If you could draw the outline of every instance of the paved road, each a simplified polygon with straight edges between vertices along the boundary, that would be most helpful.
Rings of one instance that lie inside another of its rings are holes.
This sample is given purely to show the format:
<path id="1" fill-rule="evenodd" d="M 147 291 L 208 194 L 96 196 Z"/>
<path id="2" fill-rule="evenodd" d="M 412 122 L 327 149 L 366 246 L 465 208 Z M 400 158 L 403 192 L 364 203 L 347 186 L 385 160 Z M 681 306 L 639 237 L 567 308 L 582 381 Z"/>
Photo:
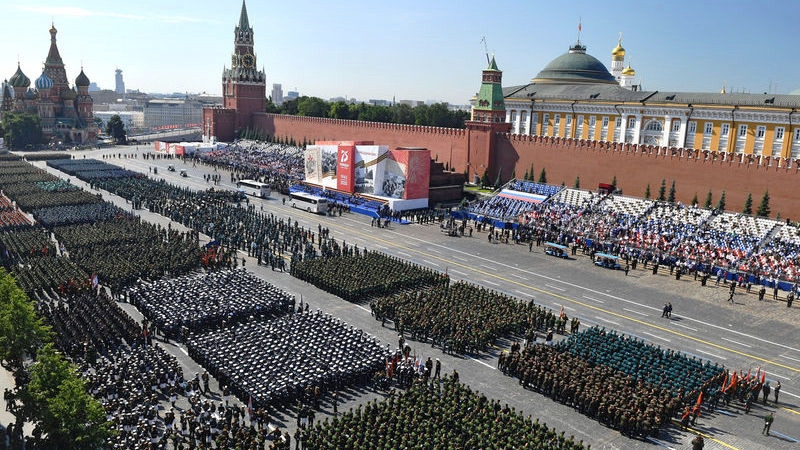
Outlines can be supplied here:
<path id="1" fill-rule="evenodd" d="M 563 304 L 567 315 L 579 317 L 584 326 L 596 324 L 736 370 L 765 370 L 772 385 L 779 379 L 783 385 L 780 405 L 756 405 L 748 416 L 737 404 L 712 412 L 704 412 L 694 430 L 706 435 L 706 448 L 796 448 L 800 437 L 800 340 L 794 331 L 800 323 L 798 308 L 787 309 L 784 302 L 758 302 L 756 295 L 737 292 L 734 304 L 729 303 L 727 286 L 701 286 L 689 276 L 677 281 L 665 271 L 655 275 L 640 268 L 626 277 L 623 272 L 593 267 L 589 258 L 581 255 L 567 261 L 545 255 L 542 248 L 510 244 L 489 243 L 485 232 L 461 238 L 446 237 L 435 225 L 393 225 L 388 229 L 371 228 L 367 217 L 352 214 L 331 218 L 300 212 L 282 204 L 278 198 L 251 201 L 259 208 L 293 219 L 314 230 L 318 224 L 331 228 L 332 236 L 363 247 L 379 250 L 450 274 L 453 279 L 463 279 L 559 310 Z M 657 440 L 633 441 L 559 404 L 520 388 L 517 382 L 495 371 L 497 350 L 486 355 L 455 358 L 418 343 L 416 354 L 441 358 L 445 371 L 456 369 L 465 383 L 524 412 L 599 448 L 688 447 L 693 435 L 669 426 Z M 274 284 L 299 295 L 313 306 L 341 318 L 395 346 L 397 334 L 372 319 L 366 306 L 350 304 L 289 276 L 260 267 L 250 258 L 247 267 Z M 214 173 L 212 168 L 169 160 L 146 160 L 113 158 L 109 162 L 148 174 L 148 167 L 158 167 L 158 178 L 194 188 L 208 188 L 202 174 Z M 776 413 L 772 437 L 761 436 L 762 417 L 768 410 Z M 104 153 L 137 153 L 133 148 L 82 152 L 89 158 Z M 662 305 L 669 300 L 674 308 L 672 319 L 661 318 Z M 375 394 L 361 391 L 350 403 L 372 398 Z M 223 172 L 220 187 L 231 188 L 229 173 Z M 163 217 L 142 212 L 144 219 L 167 222 Z M 178 172 L 167 172 L 167 164 L 174 164 Z M 188 178 L 178 177 L 179 171 L 187 168 Z M 106 199 L 121 200 L 105 194 Z"/>

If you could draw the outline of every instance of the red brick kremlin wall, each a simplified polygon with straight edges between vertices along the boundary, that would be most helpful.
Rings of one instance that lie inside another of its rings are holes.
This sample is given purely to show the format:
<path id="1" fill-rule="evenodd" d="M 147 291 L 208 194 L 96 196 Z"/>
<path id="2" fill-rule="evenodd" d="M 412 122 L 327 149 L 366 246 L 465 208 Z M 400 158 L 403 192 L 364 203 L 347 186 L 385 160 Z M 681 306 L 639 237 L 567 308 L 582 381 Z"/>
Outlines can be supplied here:
<path id="1" fill-rule="evenodd" d="M 800 162 L 770 159 L 743 159 L 738 155 L 732 158 L 691 150 L 533 136 L 524 136 L 493 132 L 491 126 L 471 123 L 472 129 L 455 129 L 268 114 L 253 114 L 253 125 L 263 133 L 280 138 L 292 138 L 298 143 L 322 140 L 369 140 L 391 148 L 403 146 L 429 148 L 432 158 L 448 163 L 461 173 L 469 166 L 470 182 L 474 174 L 482 175 L 488 167 L 490 180 L 494 181 L 501 167 L 503 181 L 508 180 L 514 172 L 520 179 L 533 163 L 535 179 L 544 167 L 549 184 L 565 183 L 570 188 L 579 176 L 582 189 L 596 190 L 598 183 L 610 183 L 615 175 L 618 187 L 627 195 L 643 197 L 646 186 L 650 184 L 651 197 L 657 197 L 662 179 L 666 179 L 667 191 L 675 179 L 677 200 L 688 204 L 696 192 L 701 205 L 711 188 L 714 206 L 725 189 L 727 211 L 741 211 L 747 194 L 752 193 L 754 212 L 758 207 L 765 191 L 769 189 L 772 218 L 779 212 L 782 218 L 800 219 Z"/>

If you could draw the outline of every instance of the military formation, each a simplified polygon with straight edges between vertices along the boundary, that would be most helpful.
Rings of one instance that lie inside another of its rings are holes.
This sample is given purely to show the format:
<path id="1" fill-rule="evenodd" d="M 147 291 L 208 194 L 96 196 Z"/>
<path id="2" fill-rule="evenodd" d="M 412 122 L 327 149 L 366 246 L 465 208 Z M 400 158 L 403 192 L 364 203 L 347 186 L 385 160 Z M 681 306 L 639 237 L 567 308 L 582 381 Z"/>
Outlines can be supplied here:
<path id="1" fill-rule="evenodd" d="M 562 432 L 549 428 L 546 424 L 522 415 L 512 408 L 471 389 L 452 377 L 447 376 L 429 383 L 418 381 L 409 390 L 397 395 L 391 394 L 388 399 L 379 403 L 374 401 L 358 407 L 330 420 L 326 419 L 303 431 L 300 438 L 305 448 L 388 449 L 416 448 L 437 449 L 483 449 L 492 448 L 525 449 L 554 449 L 575 450 L 589 447 Z"/>
<path id="2" fill-rule="evenodd" d="M 316 388 L 324 392 L 367 383 L 376 372 L 384 369 L 386 350 L 376 339 L 327 314 L 306 310 L 266 321 L 255 320 L 190 336 L 187 342 L 189 355 L 205 367 L 221 384 L 228 385 L 236 397 L 251 399 L 255 407 L 264 407 L 295 404 L 303 398 L 305 390 Z"/>
<path id="3" fill-rule="evenodd" d="M 230 326 L 248 320 L 252 317 L 264 320 L 289 313 L 295 304 L 294 297 L 246 271 L 242 269 L 234 270 L 225 269 L 208 273 L 192 274 L 179 277 L 138 284 L 127 289 L 122 295 L 141 312 L 167 337 L 174 339 L 193 333 Z"/>
<path id="4" fill-rule="evenodd" d="M 375 251 L 360 250 L 357 246 L 349 247 L 345 243 L 340 256 L 335 255 L 336 251 L 329 257 L 301 261 L 291 266 L 291 274 L 296 277 L 351 302 L 363 302 L 373 297 L 389 295 L 398 291 L 414 287 L 446 283 L 446 277 L 436 271 Z"/>
<path id="5" fill-rule="evenodd" d="M 108 447 L 242 448 L 286 447 L 290 436 L 269 426 L 263 410 L 302 403 L 309 409 L 309 392 L 329 392 L 379 379 L 409 391 L 351 410 L 333 420 L 301 427 L 296 437 L 305 448 L 584 448 L 583 444 L 459 384 L 457 375 L 440 377 L 440 366 L 410 362 L 405 345 L 392 355 L 374 338 L 321 311 L 294 304 L 293 297 L 238 270 L 216 270 L 237 266 L 236 249 L 277 270 L 283 270 L 287 260 L 293 275 L 352 302 L 369 302 L 376 320 L 391 321 L 400 334 L 457 354 L 485 352 L 501 337 L 525 336 L 525 348 L 517 344 L 500 357 L 499 369 L 519 379 L 521 385 L 573 407 L 630 437 L 653 435 L 684 408 L 704 399 L 751 399 L 765 388 L 765 382 L 727 378 L 724 369 L 597 328 L 579 333 L 579 322 L 541 306 L 463 282 L 450 284 L 447 275 L 333 239 L 321 224 L 316 230 L 301 228 L 296 221 L 263 213 L 234 193 L 214 190 L 194 192 L 95 160 L 57 160 L 53 165 L 126 198 L 134 209 L 147 208 L 192 228 L 189 233 L 147 224 L 102 202 L 99 194 L 84 192 L 24 162 L 0 156 L 0 189 L 9 194 L 8 217 L 20 212 L 15 193 L 36 210 L 38 225 L 9 224 L 0 230 L 0 262 L 12 269 L 23 288 L 37 300 L 37 308 L 57 334 L 56 345 L 81 366 L 92 394 L 101 400 L 118 434 Z M 209 372 L 186 379 L 179 364 L 155 340 L 156 332 L 186 342 L 189 354 Z M 107 286 L 140 309 L 146 319 L 141 325 L 132 321 L 97 283 Z M 537 345 L 537 334 L 565 334 L 568 323 L 572 337 L 554 345 Z M 252 398 L 253 411 L 226 403 L 230 392 L 243 402 Z M 209 396 L 208 376 L 220 381 L 221 395 Z M 213 252 L 216 263 L 200 274 L 201 262 Z M 211 236 L 212 246 L 200 247 L 199 232 Z M 237 164 L 238 176 L 253 175 Z M 163 406 L 188 403 L 188 408 Z"/>

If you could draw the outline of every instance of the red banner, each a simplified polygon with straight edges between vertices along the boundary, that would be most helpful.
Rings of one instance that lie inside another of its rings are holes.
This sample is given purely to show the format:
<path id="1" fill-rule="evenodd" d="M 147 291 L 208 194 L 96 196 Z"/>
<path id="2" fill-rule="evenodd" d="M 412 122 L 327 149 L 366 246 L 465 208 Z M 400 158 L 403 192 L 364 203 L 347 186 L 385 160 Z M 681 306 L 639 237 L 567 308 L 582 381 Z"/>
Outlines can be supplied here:
<path id="1" fill-rule="evenodd" d="M 338 150 L 337 184 L 337 190 L 344 191 L 350 193 L 354 192 L 355 187 L 354 183 L 355 179 L 355 145 L 339 145 Z"/>

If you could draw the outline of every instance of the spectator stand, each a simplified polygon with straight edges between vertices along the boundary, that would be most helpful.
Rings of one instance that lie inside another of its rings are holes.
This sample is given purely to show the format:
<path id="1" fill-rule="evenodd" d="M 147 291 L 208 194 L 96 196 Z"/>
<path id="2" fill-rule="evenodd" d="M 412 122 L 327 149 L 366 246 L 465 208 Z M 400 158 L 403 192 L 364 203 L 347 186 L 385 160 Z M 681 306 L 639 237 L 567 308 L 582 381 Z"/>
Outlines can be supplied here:
<path id="1" fill-rule="evenodd" d="M 543 203 L 562 190 L 561 186 L 550 185 L 531 181 L 511 180 L 488 199 L 481 200 L 469 206 L 467 212 L 454 216 L 458 219 L 465 219 L 476 220 L 491 225 L 499 229 L 514 228 L 518 227 L 519 217 L 532 210 L 538 204 Z"/>

